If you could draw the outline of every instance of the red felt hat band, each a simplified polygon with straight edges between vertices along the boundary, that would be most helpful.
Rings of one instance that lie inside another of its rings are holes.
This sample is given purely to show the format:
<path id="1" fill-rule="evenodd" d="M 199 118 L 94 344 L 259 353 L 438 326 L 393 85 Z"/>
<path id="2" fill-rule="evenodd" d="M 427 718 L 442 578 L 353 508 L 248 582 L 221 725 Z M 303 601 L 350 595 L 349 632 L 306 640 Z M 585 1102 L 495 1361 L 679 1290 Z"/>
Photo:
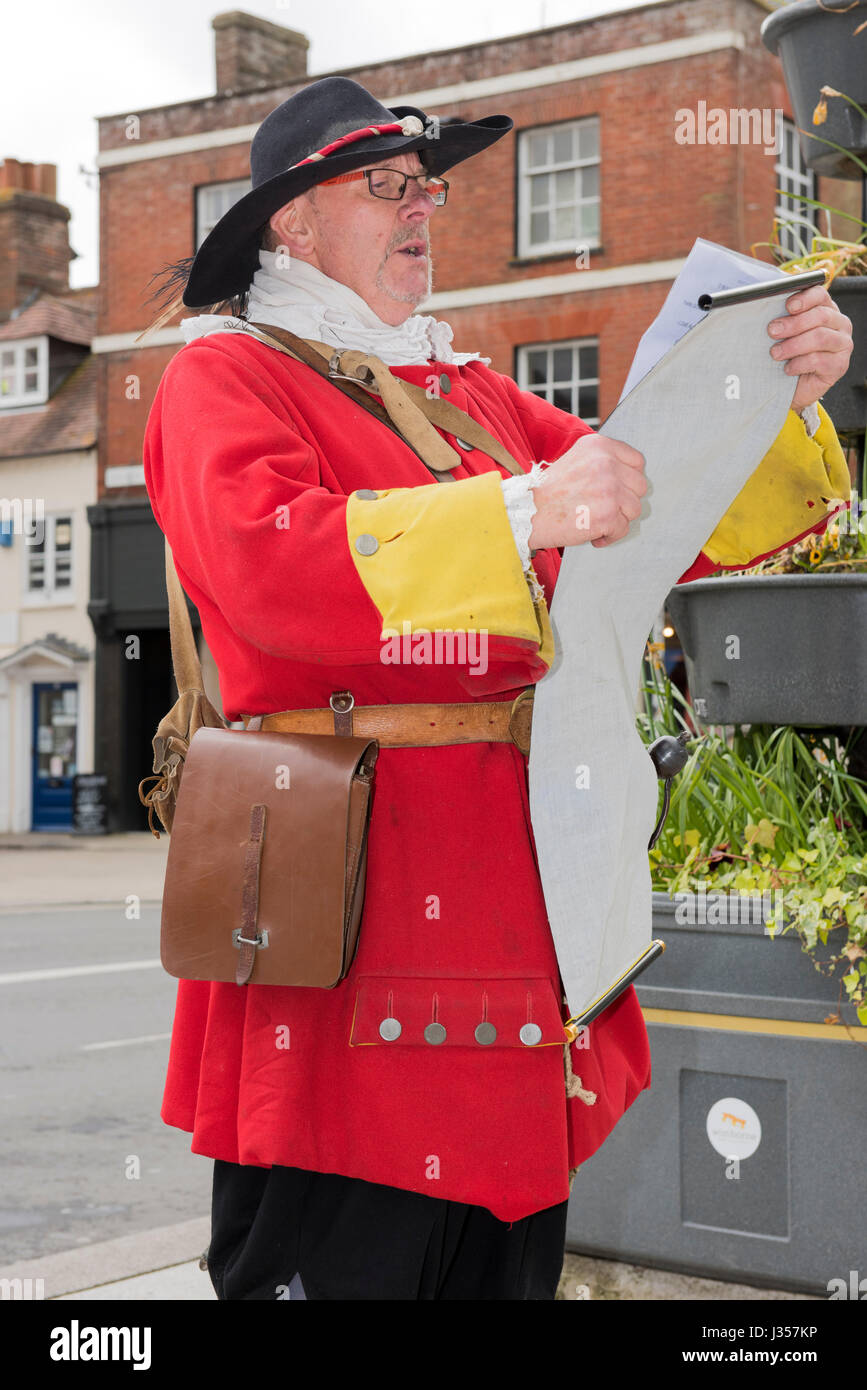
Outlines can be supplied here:
<path id="1" fill-rule="evenodd" d="M 318 161 L 344 146 L 360 139 L 383 134 L 420 134 L 424 131 L 421 121 L 416 117 L 405 117 L 403 121 L 397 121 L 385 124 L 366 126 L 350 132 L 291 166 L 290 169 L 298 168 L 308 163 Z M 406 129 L 410 121 L 419 129 Z"/>

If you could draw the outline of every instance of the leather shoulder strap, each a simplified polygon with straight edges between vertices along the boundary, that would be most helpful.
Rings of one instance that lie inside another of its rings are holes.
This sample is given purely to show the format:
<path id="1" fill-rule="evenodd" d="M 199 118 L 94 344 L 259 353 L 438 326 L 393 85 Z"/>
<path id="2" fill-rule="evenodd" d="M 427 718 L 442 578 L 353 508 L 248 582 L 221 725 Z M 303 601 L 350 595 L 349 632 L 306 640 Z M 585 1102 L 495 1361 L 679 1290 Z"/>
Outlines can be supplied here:
<path id="1" fill-rule="evenodd" d="M 305 340 L 285 329 L 276 326 L 250 322 L 249 327 L 257 331 L 253 335 L 274 348 L 303 362 L 371 413 L 376 415 L 384 423 L 392 425 L 385 407 L 379 402 L 374 400 L 362 386 L 334 378 L 329 371 L 325 353 L 314 348 Z"/>
<path id="2" fill-rule="evenodd" d="M 524 471 L 504 446 L 466 412 L 441 398 L 431 399 L 423 388 L 397 378 L 403 390 L 434 425 L 458 437 L 487 454 L 514 476 L 522 476 Z M 253 322 L 250 326 L 258 336 L 274 347 L 304 362 L 376 416 L 408 444 L 404 436 L 395 430 L 387 410 L 362 387 L 330 375 L 327 360 L 335 350 L 327 345 L 303 339 L 283 328 Z M 419 454 L 430 470 L 439 480 L 453 480 L 448 472 L 434 468 Z"/>
<path id="3" fill-rule="evenodd" d="M 199 692 L 204 690 L 202 670 L 183 589 L 178 578 L 169 542 L 165 539 L 165 564 L 169 614 L 170 643 L 174 672 L 179 695 L 189 691 Z"/>
<path id="4" fill-rule="evenodd" d="M 338 380 L 330 374 L 324 354 L 309 346 L 308 342 L 286 330 L 275 326 L 250 323 L 248 330 L 266 344 L 308 365 L 359 405 L 378 419 L 419 457 L 437 481 L 455 481 L 450 473 L 435 469 L 404 437 L 396 428 L 383 404 L 375 399 L 362 387 L 342 379 Z M 279 341 L 277 334 L 286 341 Z"/>

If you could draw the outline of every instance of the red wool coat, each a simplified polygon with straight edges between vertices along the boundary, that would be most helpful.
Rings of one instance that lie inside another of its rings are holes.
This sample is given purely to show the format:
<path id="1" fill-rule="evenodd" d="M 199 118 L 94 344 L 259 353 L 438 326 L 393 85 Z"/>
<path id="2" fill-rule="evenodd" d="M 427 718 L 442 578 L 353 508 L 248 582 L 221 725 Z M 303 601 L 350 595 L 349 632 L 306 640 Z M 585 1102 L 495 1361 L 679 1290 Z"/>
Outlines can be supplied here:
<path id="1" fill-rule="evenodd" d="M 381 750 L 376 769 L 365 900 L 358 951 L 348 977 L 333 990 L 180 981 L 162 1113 L 165 1122 L 192 1133 L 192 1152 L 235 1162 L 333 1172 L 486 1207 L 509 1222 L 568 1198 L 568 1173 L 595 1152 L 652 1076 L 647 1034 L 633 988 L 602 1016 L 570 1054 L 586 1098 L 565 1096 L 562 995 L 537 867 L 529 810 L 526 758 L 510 743 Z M 225 716 L 326 705 L 333 690 L 352 689 L 356 704 L 511 699 L 548 669 L 499 488 L 435 484 L 422 462 L 396 435 L 308 368 L 246 335 L 213 334 L 188 344 L 168 364 L 150 411 L 144 445 L 145 476 L 155 518 L 170 542 L 182 584 L 197 607 L 219 674 Z M 393 368 L 394 375 L 425 387 L 431 374 L 448 379 L 448 400 L 484 424 L 524 467 L 557 457 L 591 428 L 479 363 Z M 385 663 L 382 630 L 402 612 L 425 630 L 455 629 L 463 611 L 489 632 L 487 673 L 475 679 L 465 665 Z M 478 450 L 464 450 L 455 479 L 506 472 Z M 540 551 L 533 562 L 549 603 L 556 584 L 560 554 Z M 353 542 L 361 530 L 379 535 L 379 558 L 368 568 Z M 434 1018 L 447 1026 L 446 1042 L 432 1046 L 423 1033 Z M 494 1043 L 480 1046 L 473 1031 L 484 1018 L 498 1029 Z M 401 1037 L 386 1041 L 378 1030 L 386 1016 L 401 1021 Z M 526 1046 L 518 1036 L 526 1021 L 539 1024 L 541 1041 Z M 485 606 L 498 564 L 507 566 L 487 618 Z M 379 501 L 346 501 L 356 489 L 379 490 Z M 478 544 L 466 540 L 470 507 Z M 711 567 L 699 556 L 690 578 Z"/>

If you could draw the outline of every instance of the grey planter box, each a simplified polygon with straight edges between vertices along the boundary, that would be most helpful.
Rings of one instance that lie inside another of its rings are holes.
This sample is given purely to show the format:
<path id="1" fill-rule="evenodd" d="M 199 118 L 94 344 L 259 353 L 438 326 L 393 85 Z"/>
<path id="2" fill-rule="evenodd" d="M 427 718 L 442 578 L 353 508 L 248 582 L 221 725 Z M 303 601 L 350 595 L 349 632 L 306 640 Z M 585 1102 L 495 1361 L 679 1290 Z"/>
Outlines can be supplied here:
<path id="1" fill-rule="evenodd" d="M 675 587 L 665 600 L 683 647 L 691 699 L 697 716 L 709 724 L 771 723 L 806 727 L 867 724 L 867 574 L 800 575 L 703 579 Z M 738 658 L 726 656 L 734 636 L 739 639 Z"/>
<path id="2" fill-rule="evenodd" d="M 813 0 L 800 0 L 777 11 L 763 21 L 760 32 L 764 45 L 781 59 L 786 85 L 792 100 L 796 125 L 805 131 L 813 129 L 825 140 L 831 140 L 863 158 L 867 150 L 867 124 L 848 103 L 838 98 L 828 99 L 828 118 L 821 127 L 812 127 L 812 113 L 820 97 L 820 88 L 825 84 L 851 97 L 867 110 L 867 59 L 863 34 L 853 39 L 853 32 L 867 17 L 867 0 L 859 0 L 857 7 L 846 8 L 846 13 L 833 13 L 833 8 L 844 10 L 844 5 L 827 1 L 825 10 Z M 799 139 L 806 164 L 819 174 L 837 178 L 862 179 L 862 171 L 848 156 L 808 136 Z"/>
<path id="3" fill-rule="evenodd" d="M 570 1200 L 566 1246 L 582 1253 L 722 1279 L 827 1296 L 828 1280 L 866 1272 L 867 1210 L 863 1187 L 863 1157 L 867 1143 L 867 1033 L 861 1028 L 853 1041 L 822 1024 L 837 1008 L 838 985 L 817 973 L 794 935 L 771 939 L 760 921 L 714 925 L 678 925 L 673 902 L 663 893 L 654 893 L 654 934 L 667 942 L 667 953 L 648 971 L 636 992 L 648 1018 L 653 1078 L 603 1146 L 578 1171 Z M 757 1144 L 735 1167 L 725 1151 L 744 1151 Z M 708 1136 L 708 1118 L 722 1151 L 718 1152 Z M 852 1008 L 845 1008 L 841 1017 L 858 1025 Z"/>
<path id="4" fill-rule="evenodd" d="M 837 276 L 830 284 L 829 293 L 839 309 L 852 320 L 854 349 L 845 375 L 830 388 L 820 400 L 837 430 L 855 433 L 867 430 L 867 276 L 841 277 Z M 865 45 L 865 64 L 867 64 L 867 45 Z M 867 227 L 863 234 L 867 238 Z"/>

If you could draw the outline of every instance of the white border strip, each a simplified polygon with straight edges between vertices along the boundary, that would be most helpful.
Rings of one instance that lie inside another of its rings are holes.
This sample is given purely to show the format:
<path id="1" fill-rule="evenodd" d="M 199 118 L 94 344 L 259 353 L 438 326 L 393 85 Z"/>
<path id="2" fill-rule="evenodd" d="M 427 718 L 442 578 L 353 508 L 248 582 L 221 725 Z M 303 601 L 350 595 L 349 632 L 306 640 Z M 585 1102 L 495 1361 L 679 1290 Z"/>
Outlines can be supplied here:
<path id="1" fill-rule="evenodd" d="M 594 271 L 587 270 L 474 287 L 434 294 L 421 307 L 425 313 L 474 307 L 484 305 L 607 289 L 659 281 L 673 281 L 684 266 L 685 257 L 674 260 L 637 263 Z M 179 344 L 185 342 L 180 327 L 157 330 L 140 344 L 136 342 L 137 332 L 97 336 L 90 345 L 93 353 L 125 352 Z"/>
<path id="2" fill-rule="evenodd" d="M 491 97 L 584 79 L 606 73 L 682 59 L 731 48 L 745 50 L 745 36 L 740 31 L 724 30 L 675 39 L 620 51 L 614 51 L 555 64 L 386 97 L 385 106 L 414 105 L 426 110 L 448 104 Z M 258 123 L 192 134 L 102 151 L 96 155 L 96 167 L 100 170 L 148 159 L 161 158 L 250 142 L 259 127 Z"/>

